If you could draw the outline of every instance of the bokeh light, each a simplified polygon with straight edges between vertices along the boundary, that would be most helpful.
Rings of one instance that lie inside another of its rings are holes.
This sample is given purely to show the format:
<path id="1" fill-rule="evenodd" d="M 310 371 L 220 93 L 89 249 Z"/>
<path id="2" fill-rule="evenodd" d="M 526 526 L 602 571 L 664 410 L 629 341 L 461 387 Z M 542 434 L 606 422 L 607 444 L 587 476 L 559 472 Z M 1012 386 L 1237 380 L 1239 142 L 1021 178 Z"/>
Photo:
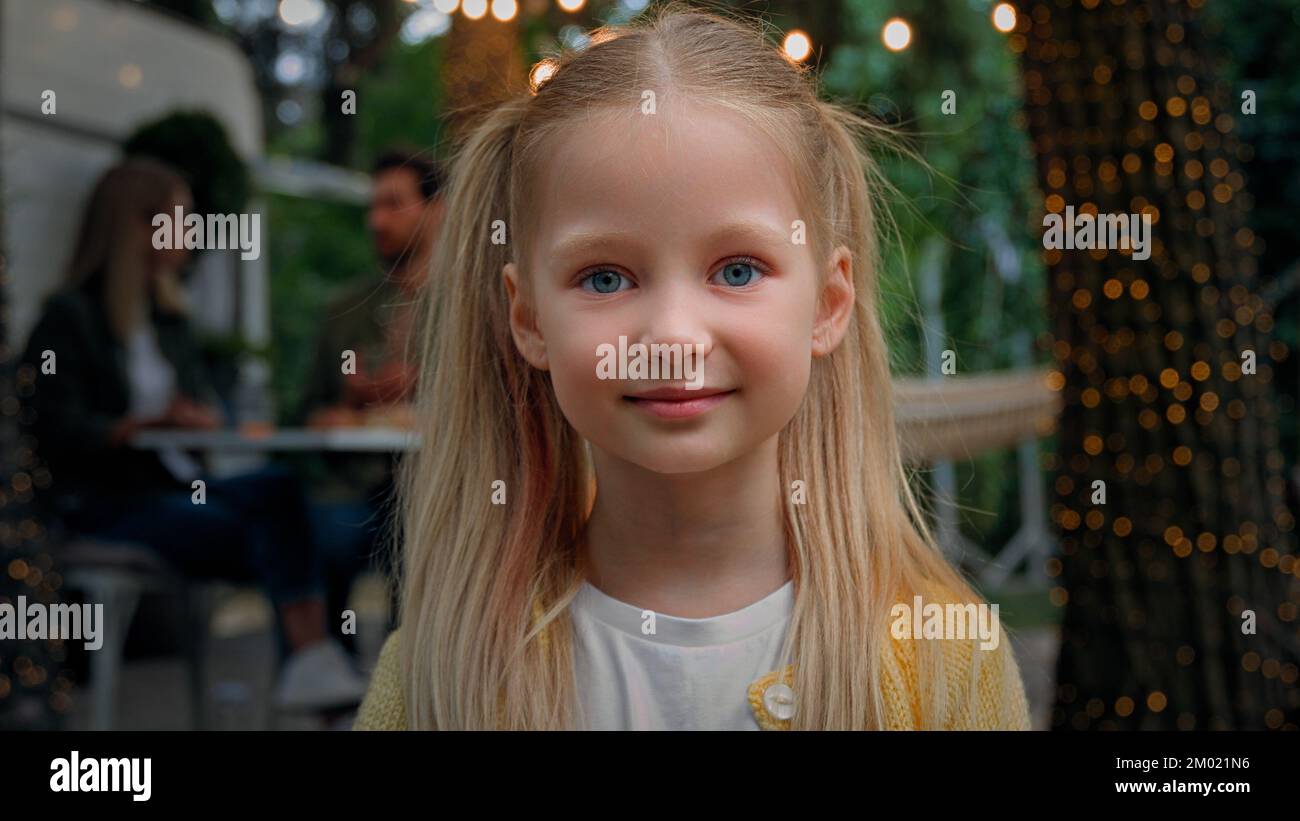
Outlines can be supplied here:
<path id="1" fill-rule="evenodd" d="M 910 45 L 912 34 L 910 25 L 901 18 L 891 18 L 882 29 L 882 39 L 886 47 L 892 51 L 902 51 Z"/>

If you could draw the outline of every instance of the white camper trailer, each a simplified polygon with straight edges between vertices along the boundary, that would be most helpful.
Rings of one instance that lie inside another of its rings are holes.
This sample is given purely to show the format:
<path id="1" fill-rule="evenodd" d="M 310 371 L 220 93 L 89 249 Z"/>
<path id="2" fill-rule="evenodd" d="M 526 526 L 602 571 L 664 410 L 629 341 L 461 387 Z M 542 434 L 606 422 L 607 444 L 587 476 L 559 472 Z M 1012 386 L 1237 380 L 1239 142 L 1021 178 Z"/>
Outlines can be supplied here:
<path id="1" fill-rule="evenodd" d="M 221 120 L 236 151 L 251 165 L 257 162 L 263 147 L 261 108 L 250 65 L 236 45 L 184 21 L 134 3 L 115 0 L 0 0 L 0 171 L 5 207 L 4 237 L 9 281 L 9 345 L 20 348 L 38 316 L 41 300 L 62 282 L 85 200 L 98 175 L 118 159 L 120 142 L 140 125 L 177 109 L 203 109 Z M 265 259 L 241 260 L 237 251 L 203 254 L 191 283 L 196 325 L 215 332 L 240 332 L 252 342 L 264 342 L 269 332 L 265 293 Z"/>

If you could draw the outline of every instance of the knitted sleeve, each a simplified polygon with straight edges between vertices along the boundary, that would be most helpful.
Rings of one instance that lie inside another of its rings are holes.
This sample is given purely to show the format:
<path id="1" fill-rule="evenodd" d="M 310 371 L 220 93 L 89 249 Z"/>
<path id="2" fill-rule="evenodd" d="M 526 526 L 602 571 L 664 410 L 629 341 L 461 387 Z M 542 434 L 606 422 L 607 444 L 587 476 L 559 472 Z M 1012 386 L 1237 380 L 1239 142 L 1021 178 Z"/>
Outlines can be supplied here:
<path id="1" fill-rule="evenodd" d="M 997 648 L 983 648 L 979 639 L 948 642 L 956 657 L 948 683 L 951 696 L 949 703 L 951 711 L 945 724 L 945 729 L 966 730 L 1027 730 L 1031 728 L 1028 706 L 1023 683 L 1009 635 L 1003 628 Z"/>
<path id="2" fill-rule="evenodd" d="M 372 674 L 369 687 L 353 725 L 353 730 L 407 730 L 404 696 L 401 678 L 401 666 L 398 653 L 399 643 L 399 630 L 394 630 L 385 641 L 380 653 L 377 665 Z"/>
<path id="3" fill-rule="evenodd" d="M 1001 675 L 987 677 L 986 688 L 995 688 L 996 697 L 991 694 L 987 699 L 990 704 L 997 705 L 996 713 L 1005 729 L 1020 730 L 1031 730 L 1031 720 L 1023 681 L 1010 641 L 1006 640 L 1001 651 L 1003 655 Z"/>
<path id="4" fill-rule="evenodd" d="M 919 652 L 920 639 L 894 639 L 891 653 L 886 654 L 881 680 L 886 729 L 1001 730 L 1029 730 L 1031 726 L 1025 690 L 1009 635 L 998 619 L 997 630 L 998 642 L 995 647 L 985 647 L 981 638 L 929 639 L 941 645 L 941 667 Z M 955 602 L 957 598 L 944 588 L 931 591 L 930 601 Z M 923 720 L 923 712 L 928 712 L 933 718 Z"/>

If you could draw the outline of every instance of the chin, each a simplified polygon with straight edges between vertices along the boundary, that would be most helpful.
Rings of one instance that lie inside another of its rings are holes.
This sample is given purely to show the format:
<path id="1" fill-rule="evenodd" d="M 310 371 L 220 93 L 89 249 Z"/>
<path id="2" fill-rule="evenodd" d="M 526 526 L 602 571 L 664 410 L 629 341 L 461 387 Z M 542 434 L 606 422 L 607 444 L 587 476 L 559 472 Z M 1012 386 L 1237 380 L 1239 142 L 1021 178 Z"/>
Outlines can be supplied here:
<path id="1" fill-rule="evenodd" d="M 609 451 L 623 460 L 633 463 L 646 470 L 666 475 L 688 474 L 705 472 L 726 464 L 742 455 L 734 446 L 714 445 L 686 446 L 680 443 L 669 446 L 647 441 L 644 446 L 633 448 L 623 447 Z"/>

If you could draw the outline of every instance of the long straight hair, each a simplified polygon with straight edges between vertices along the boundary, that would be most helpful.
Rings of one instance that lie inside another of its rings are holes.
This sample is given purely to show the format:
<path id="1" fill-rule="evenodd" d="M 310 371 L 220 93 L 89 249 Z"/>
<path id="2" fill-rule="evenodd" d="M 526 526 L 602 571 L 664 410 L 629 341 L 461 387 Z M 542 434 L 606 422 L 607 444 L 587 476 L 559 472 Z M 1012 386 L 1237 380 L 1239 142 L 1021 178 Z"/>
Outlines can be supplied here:
<path id="1" fill-rule="evenodd" d="M 531 367 L 513 345 L 502 266 L 529 259 L 535 180 L 553 142 L 597 109 L 637 112 L 645 89 L 711 103 L 740 113 L 778 142 L 790 161 L 807 215 L 808 239 L 824 260 L 840 244 L 852 251 L 856 303 L 847 333 L 836 351 L 813 362 L 807 397 L 779 437 L 781 487 L 806 482 L 806 504 L 783 501 L 784 526 L 797 593 L 784 656 L 794 665 L 795 729 L 872 729 L 886 724 L 880 677 L 891 651 L 890 606 L 912 592 L 942 590 L 957 600 L 979 599 L 936 548 L 903 469 L 894 421 L 888 353 L 877 316 L 878 196 L 886 187 L 870 154 L 893 133 L 837 103 L 822 101 L 810 71 L 786 59 L 754 23 L 670 1 L 626 27 L 598 29 L 585 51 L 561 53 L 543 85 L 492 108 L 454 151 L 446 211 L 420 318 L 420 383 L 416 401 L 425 446 L 400 469 L 400 514 L 394 542 L 400 551 L 401 661 L 408 722 L 413 729 L 557 729 L 574 727 L 573 637 L 567 607 L 584 579 L 578 549 L 594 497 L 596 477 L 584 442 L 562 415 L 546 372 Z M 917 673 L 927 682 L 944 680 L 942 642 L 915 642 Z M 937 726 L 947 709 L 944 686 L 926 686 L 917 698 L 921 727 Z M 521 293 L 529 299 L 529 271 L 522 269 Z M 508 505 L 493 505 L 493 492 L 506 492 Z"/>
<path id="2" fill-rule="evenodd" d="M 103 300 L 112 330 L 120 338 L 124 338 L 135 324 L 145 317 L 149 296 L 149 272 L 146 261 L 140 258 L 141 238 L 151 235 L 150 223 L 154 215 L 170 211 L 175 197 L 187 187 L 183 177 L 168 165 L 144 156 L 124 159 L 101 176 L 85 206 L 66 280 L 68 286 L 102 289 L 94 298 Z M 166 298 L 171 294 L 172 281 L 153 282 L 156 296 Z M 179 305 L 164 304 L 174 311 Z"/>

